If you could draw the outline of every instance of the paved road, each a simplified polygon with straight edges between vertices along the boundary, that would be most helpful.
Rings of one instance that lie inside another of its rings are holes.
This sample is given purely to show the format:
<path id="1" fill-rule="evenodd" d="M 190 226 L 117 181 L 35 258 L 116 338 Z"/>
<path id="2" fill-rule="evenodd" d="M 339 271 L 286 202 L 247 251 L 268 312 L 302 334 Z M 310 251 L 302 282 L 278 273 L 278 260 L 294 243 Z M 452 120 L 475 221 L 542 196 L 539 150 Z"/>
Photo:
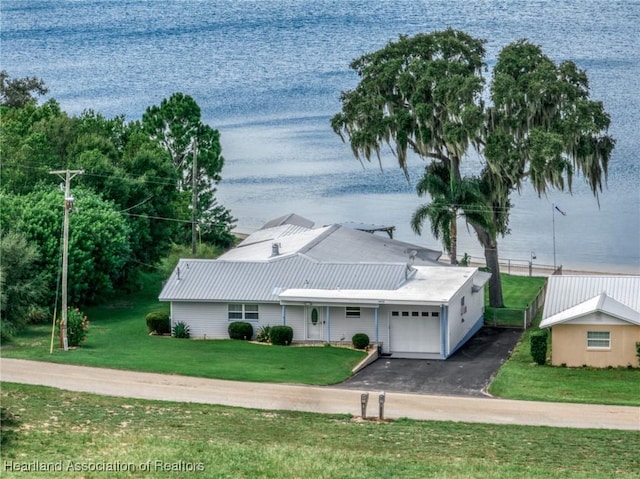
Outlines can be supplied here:
<path id="1" fill-rule="evenodd" d="M 107 369 L 0 358 L 0 377 L 1 381 L 49 386 L 67 390 L 122 397 L 213 404 L 273 410 L 294 410 L 324 413 L 341 413 L 361 416 L 360 397 L 362 391 L 325 387 L 314 387 L 295 385 L 249 383 Z M 384 407 L 385 418 L 404 417 L 421 420 L 431 420 L 550 426 L 561 427 L 618 429 L 640 431 L 640 407 L 633 407 L 531 402 L 486 398 L 439 396 L 387 392 Z M 367 416 L 376 416 L 378 412 L 378 391 L 371 391 Z"/>

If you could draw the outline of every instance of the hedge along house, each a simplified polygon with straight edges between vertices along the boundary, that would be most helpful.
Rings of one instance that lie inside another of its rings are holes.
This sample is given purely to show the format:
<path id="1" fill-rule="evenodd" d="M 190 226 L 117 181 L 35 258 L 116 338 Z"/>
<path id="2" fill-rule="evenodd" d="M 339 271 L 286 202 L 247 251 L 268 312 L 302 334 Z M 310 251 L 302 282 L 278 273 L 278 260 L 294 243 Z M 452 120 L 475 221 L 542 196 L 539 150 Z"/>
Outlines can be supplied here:
<path id="1" fill-rule="evenodd" d="M 541 328 L 551 328 L 552 364 L 574 367 L 587 366 L 597 367 L 638 366 L 636 344 L 640 342 L 640 276 L 550 276 L 548 282 Z"/>
<path id="2" fill-rule="evenodd" d="M 182 259 L 164 286 L 159 300 L 171 302 L 171 324 L 182 321 L 189 325 L 192 337 L 209 339 L 228 338 L 228 324 L 233 321 L 249 321 L 254 327 L 254 334 L 261 326 L 285 324 L 292 327 L 296 342 L 327 342 L 350 341 L 355 333 L 366 333 L 372 342 L 380 343 L 382 352 L 396 357 L 445 359 L 472 337 L 483 325 L 484 286 L 490 275 L 475 268 L 445 266 L 437 262 L 440 252 L 361 231 L 344 225 L 335 225 L 313 228 L 309 221 L 294 215 L 274 220 L 244 240 L 240 245 L 214 260 Z"/>

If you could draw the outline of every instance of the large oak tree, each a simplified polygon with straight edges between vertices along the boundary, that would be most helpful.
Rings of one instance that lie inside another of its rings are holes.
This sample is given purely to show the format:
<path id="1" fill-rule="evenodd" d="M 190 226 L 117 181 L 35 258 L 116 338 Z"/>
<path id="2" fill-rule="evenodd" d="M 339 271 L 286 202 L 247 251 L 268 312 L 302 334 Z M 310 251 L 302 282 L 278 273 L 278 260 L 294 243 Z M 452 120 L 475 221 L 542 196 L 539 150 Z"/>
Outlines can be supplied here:
<path id="1" fill-rule="evenodd" d="M 614 142 L 607 132 L 611 121 L 602 104 L 589 98 L 587 75 L 572 62 L 555 63 L 542 52 L 541 48 L 523 40 L 503 47 L 493 71 L 493 79 L 487 91 L 484 73 L 486 69 L 484 42 L 458 30 L 449 29 L 412 37 L 402 36 L 378 51 L 362 56 L 350 64 L 361 79 L 355 88 L 341 94 L 342 111 L 333 117 L 331 123 L 335 132 L 349 142 L 356 158 L 370 161 L 373 155 L 379 156 L 384 145 L 388 145 L 408 178 L 408 155 L 410 151 L 427 162 L 444 164 L 449 172 L 450 200 L 454 200 L 462 182 L 461 162 L 465 154 L 474 149 L 485 165 L 477 175 L 485 203 L 480 219 L 467 217 L 484 249 L 487 265 L 493 273 L 489 285 L 491 306 L 503 306 L 498 259 L 498 237 L 507 233 L 511 193 L 521 189 L 527 180 L 540 195 L 550 188 L 571 190 L 573 174 L 581 172 L 596 197 L 603 187 Z M 455 231 L 455 217 L 471 205 L 459 205 L 448 227 Z M 434 201 L 446 197 L 434 190 L 428 191 Z M 431 174 L 427 166 L 425 175 Z"/>

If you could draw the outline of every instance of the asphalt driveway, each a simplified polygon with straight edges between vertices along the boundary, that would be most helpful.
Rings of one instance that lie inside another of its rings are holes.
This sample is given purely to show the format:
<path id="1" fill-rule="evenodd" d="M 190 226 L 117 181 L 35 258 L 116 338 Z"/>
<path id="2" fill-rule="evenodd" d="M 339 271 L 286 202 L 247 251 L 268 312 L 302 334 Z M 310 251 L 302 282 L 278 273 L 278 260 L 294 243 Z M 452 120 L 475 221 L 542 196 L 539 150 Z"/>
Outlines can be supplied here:
<path id="1" fill-rule="evenodd" d="M 451 357 L 445 361 L 440 360 L 396 359 L 389 357 L 383 357 L 360 371 L 343 383 L 336 386 L 351 389 L 376 390 L 385 391 L 442 395 L 469 396 L 484 396 L 483 391 L 501 365 L 508 357 L 522 334 L 522 330 L 483 327 L 476 335 Z"/>

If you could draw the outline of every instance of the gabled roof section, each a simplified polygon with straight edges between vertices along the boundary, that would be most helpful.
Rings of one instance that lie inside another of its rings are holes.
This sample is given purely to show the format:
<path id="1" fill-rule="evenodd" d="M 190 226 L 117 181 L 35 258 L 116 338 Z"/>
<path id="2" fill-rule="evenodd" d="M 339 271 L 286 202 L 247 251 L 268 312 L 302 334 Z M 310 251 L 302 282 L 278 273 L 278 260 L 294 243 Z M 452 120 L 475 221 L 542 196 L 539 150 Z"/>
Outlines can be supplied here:
<path id="1" fill-rule="evenodd" d="M 429 249 L 416 245 L 361 231 L 341 225 L 335 225 L 316 241 L 309 243 L 301 252 L 318 261 L 373 262 L 402 262 L 417 265 L 444 266 L 436 260 L 441 256 L 441 252 Z"/>
<path id="2" fill-rule="evenodd" d="M 281 238 L 295 235 L 306 232 L 312 229 L 296 225 L 284 224 L 284 225 L 275 226 L 267 229 L 261 229 L 255 232 L 250 235 L 237 245 L 238 249 L 244 247 L 258 243 L 278 241 Z"/>
<path id="3" fill-rule="evenodd" d="M 251 235 L 238 247 L 230 250 L 219 257 L 220 260 L 233 261 L 271 261 L 279 259 L 283 257 L 297 254 L 302 251 L 310 244 L 321 238 L 332 228 L 332 226 L 313 229 L 304 229 L 291 234 L 276 234 L 279 230 L 291 228 L 287 224 L 267 230 L 259 230 Z M 273 243 L 278 244 L 278 256 L 273 256 Z"/>
<path id="4" fill-rule="evenodd" d="M 277 301 L 279 293 L 290 288 L 331 290 L 336 289 L 371 290 L 396 290 L 415 272 L 405 264 L 337 263 L 318 263 L 302 255 L 294 255 L 274 261 L 235 261 L 182 259 L 163 288 L 159 300 L 166 301 Z"/>
<path id="5" fill-rule="evenodd" d="M 267 223 L 260 229 L 268 229 L 277 226 L 288 225 L 301 227 L 306 229 L 310 229 L 314 227 L 314 222 L 296 214 L 292 213 L 271 220 Z"/>
<path id="6" fill-rule="evenodd" d="M 580 276 L 553 276 L 549 277 L 541 327 L 548 327 L 555 324 L 572 320 L 594 312 L 600 312 L 636 324 L 640 324 L 640 276 L 596 276 L 582 275 Z"/>
<path id="7" fill-rule="evenodd" d="M 618 319 L 634 324 L 640 325 L 640 313 L 610 297 L 605 292 L 601 294 L 547 318 L 541 322 L 540 327 L 545 328 L 577 319 L 593 313 L 599 312 Z"/>

